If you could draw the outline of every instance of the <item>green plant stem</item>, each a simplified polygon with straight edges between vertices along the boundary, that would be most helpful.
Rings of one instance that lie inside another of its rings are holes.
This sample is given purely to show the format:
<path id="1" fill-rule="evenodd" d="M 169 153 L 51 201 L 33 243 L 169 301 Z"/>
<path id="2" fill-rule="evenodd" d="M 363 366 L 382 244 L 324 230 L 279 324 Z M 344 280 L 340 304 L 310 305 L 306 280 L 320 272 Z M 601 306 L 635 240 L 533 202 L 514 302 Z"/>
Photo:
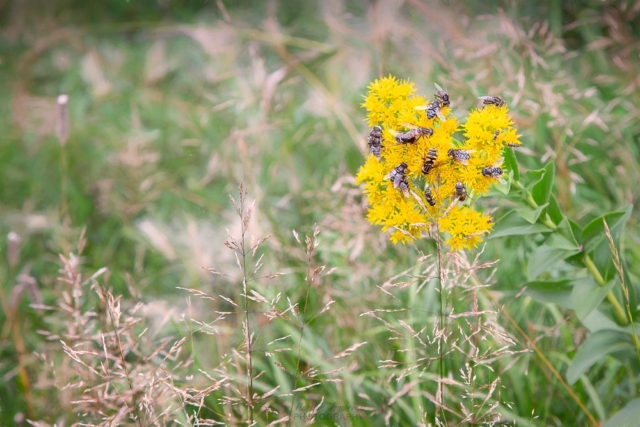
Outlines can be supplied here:
<path id="1" fill-rule="evenodd" d="M 61 213 L 61 217 L 63 218 L 68 215 L 68 166 L 66 149 L 64 144 L 62 144 L 60 152 L 61 174 Z"/>
<path id="2" fill-rule="evenodd" d="M 622 306 L 617 299 L 613 292 L 609 291 L 606 295 L 607 300 L 611 303 L 614 309 L 615 316 L 622 325 L 626 325 L 630 322 Z M 587 253 L 583 260 L 585 266 L 591 273 L 595 280 L 598 285 L 602 287 L 606 285 L 606 283 L 604 279 L 591 259 Z"/>
<path id="3" fill-rule="evenodd" d="M 614 313 L 618 321 L 623 325 L 627 325 L 629 321 L 620 303 L 613 292 L 609 291 L 606 295 L 607 300 L 611 303 L 614 309 Z M 599 286 L 605 286 L 606 283 L 604 279 L 589 256 L 586 253 L 583 261 L 586 268 L 592 275 Z M 518 180 L 514 180 L 512 184 L 515 188 L 523 191 L 525 196 L 525 200 L 532 209 L 537 209 L 540 207 L 533 198 L 531 192 L 522 185 Z M 557 231 L 558 227 L 551 219 L 546 211 L 541 222 L 554 232 Z"/>
<path id="4" fill-rule="evenodd" d="M 306 254 L 307 256 L 307 273 L 306 275 L 307 287 L 304 306 L 302 312 L 298 312 L 298 315 L 300 334 L 298 341 L 296 364 L 296 370 L 292 388 L 290 409 L 289 414 L 290 419 L 293 419 L 293 414 L 295 407 L 295 403 L 296 395 L 294 391 L 298 388 L 298 382 L 300 378 L 300 371 L 301 345 L 305 329 L 308 324 L 306 321 L 306 311 L 308 304 L 310 292 L 313 283 L 313 270 L 312 266 L 314 246 L 307 244 Z"/>
<path id="5" fill-rule="evenodd" d="M 444 280 L 442 254 L 442 243 L 440 237 L 439 223 L 436 222 L 437 261 L 438 271 L 439 312 L 440 322 L 439 328 L 442 332 L 440 336 L 439 353 L 439 375 L 440 381 L 438 385 L 440 391 L 440 404 L 441 414 L 445 425 L 447 425 L 446 418 L 446 414 L 444 408 L 444 383 L 443 381 L 445 376 L 444 355 L 444 348 L 445 342 L 444 335 L 445 323 L 444 310 L 445 306 L 443 284 Z"/>
<path id="6" fill-rule="evenodd" d="M 253 425 L 254 421 L 253 381 L 252 371 L 253 372 L 252 348 L 249 309 L 249 298 L 247 268 L 247 262 L 246 237 L 248 221 L 247 218 L 252 214 L 246 210 L 246 193 L 242 181 L 238 185 L 240 204 L 240 209 L 235 208 L 240 218 L 241 226 L 241 236 L 240 249 L 238 252 L 242 259 L 242 267 L 241 265 L 244 297 L 244 316 L 246 331 L 245 343 L 248 362 L 247 365 L 247 401 L 249 412 L 249 426 Z"/>

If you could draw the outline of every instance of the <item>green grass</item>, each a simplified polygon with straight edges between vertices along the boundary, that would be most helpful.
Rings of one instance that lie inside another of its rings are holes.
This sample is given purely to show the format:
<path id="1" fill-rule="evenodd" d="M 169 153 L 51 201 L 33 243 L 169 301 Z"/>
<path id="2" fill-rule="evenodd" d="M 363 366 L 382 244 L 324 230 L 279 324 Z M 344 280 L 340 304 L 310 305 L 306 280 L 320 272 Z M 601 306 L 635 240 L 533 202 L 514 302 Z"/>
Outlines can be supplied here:
<path id="1" fill-rule="evenodd" d="M 34 277 L 44 305 L 58 305 L 63 287 L 56 280 L 61 265 L 57 253 L 71 253 L 84 227 L 88 242 L 81 261 L 85 277 L 106 265 L 111 273 L 108 285 L 129 309 L 138 299 L 154 307 L 145 317 L 156 336 L 188 337 L 180 358 L 194 362 L 178 375 L 186 388 L 186 376 L 218 366 L 222 354 L 241 347 L 240 320 L 232 315 L 224 325 L 229 341 L 190 332 L 195 326 L 179 319 L 180 313 L 212 322 L 212 307 L 192 296 L 192 308 L 178 287 L 198 289 L 213 295 L 239 295 L 240 284 L 207 274 L 202 267 L 234 272 L 236 260 L 222 243 L 239 230 L 228 196 L 242 180 L 257 203 L 250 234 L 274 236 L 264 246 L 266 270 L 289 273 L 269 283 L 254 283 L 268 300 L 278 293 L 303 307 L 306 295 L 307 257 L 290 230 L 309 235 L 316 223 L 322 232 L 311 265 L 339 269 L 311 287 L 307 313 L 317 313 L 332 299 L 336 304 L 306 327 L 301 344 L 301 365 L 323 371 L 344 370 L 327 376 L 343 382 L 327 382 L 302 394 L 304 404 L 372 406 L 365 417 L 347 421 L 319 420 L 320 425 L 384 425 L 388 413 L 391 425 L 416 424 L 425 409 L 432 424 L 435 407 L 425 395 L 433 392 L 437 370 L 396 380 L 402 368 L 380 369 L 381 360 L 412 361 L 424 350 L 407 336 L 397 340 L 384 324 L 361 314 L 379 308 L 419 307 L 426 312 L 437 312 L 434 280 L 416 295 L 408 289 L 394 292 L 395 300 L 375 287 L 416 264 L 419 256 L 412 247 L 394 247 L 366 220 L 360 192 L 349 181 L 365 158 L 360 149 L 368 132 L 360 105 L 368 83 L 382 72 L 413 80 L 422 93 L 431 93 L 434 81 L 446 87 L 460 113 L 476 106 L 475 96 L 500 93 L 508 102 L 526 149 L 516 153 L 522 171 L 539 169 L 550 160 L 556 165 L 554 192 L 565 215 L 583 226 L 599 216 L 637 202 L 640 171 L 638 92 L 632 81 L 638 74 L 638 21 L 620 13 L 622 3 L 584 2 L 529 9 L 504 6 L 506 15 L 469 1 L 423 8 L 415 1 L 396 9 L 381 1 L 377 9 L 362 2 L 244 2 L 222 11 L 212 2 L 151 3 L 119 1 L 106 6 L 60 1 L 42 8 L 34 2 L 4 2 L 0 53 L 0 174 L 0 233 L 18 232 L 22 240 L 17 264 L 1 264 L 0 357 L 0 425 L 12 425 L 17 413 L 52 424 L 64 416 L 69 423 L 81 415 L 60 403 L 66 398 L 33 352 L 46 353 L 61 372 L 73 372 L 56 339 L 47 342 L 37 330 L 56 330 L 64 319 L 29 306 L 37 301 L 27 289 L 14 299 L 23 273 Z M 540 233 L 523 240 L 519 235 L 488 240 L 481 261 L 500 260 L 490 288 L 500 307 L 483 297 L 484 307 L 506 310 L 562 375 L 588 333 L 573 311 L 520 294 L 532 252 L 544 241 Z M 520 425 L 587 425 L 587 416 L 537 354 L 530 352 L 503 358 L 493 366 L 501 379 L 500 412 Z M 605 356 L 570 388 L 597 419 L 609 418 L 637 395 L 638 360 Z M 640 257 L 639 212 L 631 212 L 621 246 L 632 302 L 637 303 Z M 260 394 L 280 385 L 283 392 L 291 389 L 291 377 L 268 358 L 256 356 L 254 371 L 266 371 L 254 384 Z M 55 98 L 63 92 L 69 95 L 70 137 L 63 151 L 54 133 Z M 299 332 L 282 318 L 263 325 L 256 315 L 264 341 Z M 416 329 L 431 328 L 431 317 L 418 311 L 384 318 L 406 333 L 396 322 L 399 317 Z M 483 205 L 499 218 L 518 204 L 512 199 L 495 197 Z M 564 261 L 539 277 L 540 281 L 582 274 Z M 527 341 L 501 313 L 496 320 L 516 341 L 515 349 L 529 349 Z M 422 381 L 422 395 L 407 394 L 388 403 L 411 380 Z M 211 395 L 201 416 L 211 417 L 226 409 Z M 105 310 L 89 291 L 82 305 L 87 312 Z M 159 327 L 155 322 L 167 308 L 175 308 L 175 318 Z M 368 341 L 346 358 L 330 359 L 352 344 Z M 279 355 L 287 370 L 295 371 L 296 353 Z M 108 81 L 109 89 L 99 97 L 94 90 L 99 81 Z M 463 363 L 453 359 L 448 367 L 456 376 Z M 27 384 L 16 367 L 18 358 L 25 364 Z M 419 243 L 423 252 L 434 253 L 432 242 Z M 276 409 L 282 411 L 289 399 L 274 399 Z M 551 30 L 543 33 L 538 24 L 550 20 Z M 489 383 L 493 374 L 483 373 L 479 379 Z M 297 351 L 297 338 L 285 344 Z M 468 306 L 462 297 L 456 307 Z"/>

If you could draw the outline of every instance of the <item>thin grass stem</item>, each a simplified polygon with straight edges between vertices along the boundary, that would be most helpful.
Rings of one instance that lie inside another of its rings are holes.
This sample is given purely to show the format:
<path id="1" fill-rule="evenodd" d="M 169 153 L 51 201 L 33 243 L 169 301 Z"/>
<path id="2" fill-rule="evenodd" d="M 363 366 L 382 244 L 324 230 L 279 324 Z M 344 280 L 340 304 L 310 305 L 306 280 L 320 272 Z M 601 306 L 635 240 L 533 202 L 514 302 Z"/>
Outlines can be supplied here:
<path id="1" fill-rule="evenodd" d="M 312 263 L 313 253 L 315 246 L 315 237 L 318 232 L 318 228 L 314 227 L 312 239 L 307 236 L 306 241 L 307 269 L 306 280 L 307 284 L 304 307 L 301 312 L 298 313 L 298 317 L 300 333 L 297 347 L 296 368 L 292 390 L 298 389 L 298 381 L 300 378 L 300 366 L 301 346 L 304 333 L 307 325 L 312 319 L 308 322 L 305 321 L 310 292 L 313 282 L 313 274 Z M 289 417 L 292 419 L 295 405 L 295 394 L 292 391 Z"/>
<path id="2" fill-rule="evenodd" d="M 635 325 L 634 323 L 630 306 L 630 300 L 628 288 L 625 281 L 624 272 L 617 248 L 616 249 L 615 244 L 606 220 L 603 219 L 605 233 L 608 239 L 609 246 L 612 253 L 612 259 L 616 268 L 619 277 L 621 290 L 624 296 L 625 307 L 626 309 L 626 314 L 631 325 L 632 333 L 632 337 L 639 361 L 640 359 L 640 342 L 636 332 Z"/>

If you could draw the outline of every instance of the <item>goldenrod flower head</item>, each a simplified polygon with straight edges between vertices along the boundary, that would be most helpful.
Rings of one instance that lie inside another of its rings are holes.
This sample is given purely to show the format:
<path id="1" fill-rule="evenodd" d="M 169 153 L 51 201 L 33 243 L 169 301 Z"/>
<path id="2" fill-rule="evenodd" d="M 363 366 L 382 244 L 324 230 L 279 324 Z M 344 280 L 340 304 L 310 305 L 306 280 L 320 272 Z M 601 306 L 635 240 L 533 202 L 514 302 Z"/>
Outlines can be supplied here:
<path id="1" fill-rule="evenodd" d="M 458 207 L 456 205 L 440 223 L 440 230 L 452 235 L 445 243 L 450 245 L 452 250 L 458 250 L 464 248 L 469 249 L 476 246 L 481 240 L 482 235 L 489 232 L 491 228 L 491 218 L 466 206 Z"/>
<path id="2" fill-rule="evenodd" d="M 422 237 L 434 228 L 447 235 L 445 242 L 453 250 L 468 249 L 476 246 L 491 229 L 492 218 L 474 210 L 475 200 L 488 192 L 491 186 L 500 179 L 502 153 L 506 146 L 518 146 L 520 142 L 506 106 L 488 105 L 472 111 L 461 127 L 449 108 L 443 106 L 436 117 L 429 119 L 425 111 L 430 103 L 429 98 L 417 95 L 413 83 L 389 76 L 370 83 L 363 106 L 367 111 L 368 126 L 380 126 L 382 130 L 382 147 L 380 159 L 370 154 L 356 176 L 356 184 L 363 184 L 363 191 L 371 205 L 367 217 L 371 224 L 380 225 L 383 231 L 392 230 L 390 237 L 393 243 L 406 243 Z M 462 130 L 463 141 L 454 140 L 454 134 Z M 456 183 L 462 183 L 463 194 L 456 193 Z M 407 170 L 398 167 L 404 163 Z M 424 132 L 421 128 L 431 129 Z"/>

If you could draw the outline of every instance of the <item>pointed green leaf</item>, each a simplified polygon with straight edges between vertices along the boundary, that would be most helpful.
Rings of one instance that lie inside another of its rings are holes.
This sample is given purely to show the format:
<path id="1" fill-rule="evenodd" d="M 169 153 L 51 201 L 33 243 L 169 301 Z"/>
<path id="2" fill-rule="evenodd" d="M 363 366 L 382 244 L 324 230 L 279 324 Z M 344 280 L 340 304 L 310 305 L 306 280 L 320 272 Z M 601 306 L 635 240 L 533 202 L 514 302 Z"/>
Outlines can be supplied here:
<path id="1" fill-rule="evenodd" d="M 626 350 L 633 350 L 634 348 L 627 339 L 627 335 L 612 331 L 599 331 L 589 336 L 582 344 L 579 348 L 567 371 L 566 375 L 568 383 L 572 385 L 594 364 L 607 355 L 616 352 Z"/>
<path id="2" fill-rule="evenodd" d="M 605 286 L 601 286 L 597 285 L 592 277 L 581 279 L 577 279 L 573 281 L 573 291 L 571 297 L 577 315 L 579 319 L 584 319 L 594 310 L 599 306 L 604 299 L 608 291 L 614 286 L 615 282 L 613 280 Z"/>
<path id="3" fill-rule="evenodd" d="M 552 194 L 549 200 L 549 206 L 547 212 L 553 222 L 557 224 L 561 222 L 564 216 L 563 215 L 560 207 L 556 197 Z"/>
<path id="4" fill-rule="evenodd" d="M 545 172 L 540 181 L 536 183 L 532 189 L 532 195 L 537 204 L 540 205 L 544 204 L 548 202 L 550 197 L 554 182 L 555 172 L 555 165 L 553 162 L 549 162 L 544 168 Z"/>
<path id="5" fill-rule="evenodd" d="M 615 321 L 602 312 L 598 310 L 593 310 L 591 313 L 581 320 L 582 324 L 590 331 L 588 332 L 594 333 L 602 330 L 617 331 L 625 333 L 626 331 L 623 327 L 619 326 Z"/>
<path id="6" fill-rule="evenodd" d="M 540 206 L 535 210 L 527 206 L 520 207 L 515 209 L 518 214 L 530 224 L 535 224 L 543 210 L 547 207 L 547 204 L 543 204 L 545 205 Z"/>
<path id="7" fill-rule="evenodd" d="M 525 235 L 548 232 L 552 230 L 541 224 L 531 224 L 522 218 L 513 211 L 511 211 L 506 214 L 498 221 L 488 239 L 499 237 L 514 235 Z"/>
<path id="8" fill-rule="evenodd" d="M 574 234 L 573 229 L 570 222 L 567 218 L 563 218 L 563 220 L 557 223 L 558 225 L 558 235 L 562 237 L 569 242 L 573 249 L 580 249 L 580 246 Z"/>
<path id="9" fill-rule="evenodd" d="M 572 251 L 576 253 L 580 252 L 580 248 L 574 243 L 568 240 L 563 236 L 559 234 L 552 234 L 549 238 L 545 243 L 549 246 L 554 248 Z"/>
<path id="10" fill-rule="evenodd" d="M 528 171 L 522 176 L 522 180 L 526 189 L 532 190 L 535 185 L 542 180 L 546 171 L 544 168 L 539 170 L 532 170 Z"/>
<path id="11" fill-rule="evenodd" d="M 581 249 L 576 240 L 574 236 L 569 223 L 565 217 L 558 225 L 557 233 L 552 234 L 549 238 L 545 243 L 550 246 L 556 248 L 569 250 L 579 252 Z"/>
<path id="12" fill-rule="evenodd" d="M 574 221 L 568 218 L 567 219 L 569 224 L 571 228 L 573 234 L 577 242 L 581 242 L 582 241 L 583 229 Z"/>
<path id="13" fill-rule="evenodd" d="M 555 266 L 560 261 L 578 252 L 576 251 L 556 248 L 543 244 L 535 249 L 528 259 L 527 272 L 530 279 L 534 279 L 544 272 Z"/>
<path id="14" fill-rule="evenodd" d="M 520 175 L 516 158 L 515 153 L 512 148 L 507 147 L 504 151 L 505 166 L 507 170 L 513 173 L 513 177 L 516 181 L 520 179 Z"/>
<path id="15" fill-rule="evenodd" d="M 558 225 L 558 234 L 568 241 L 571 245 L 575 245 L 573 248 L 580 251 L 578 253 L 565 259 L 566 262 L 576 267 L 584 268 L 583 260 L 584 256 L 582 245 L 578 243 L 582 233 L 581 227 L 571 220 L 565 217 Z"/>
<path id="16" fill-rule="evenodd" d="M 640 418 L 640 398 L 637 398 L 627 403 L 624 407 L 603 424 L 602 427 L 634 427 L 638 425 Z"/>
<path id="17" fill-rule="evenodd" d="M 539 302 L 551 303 L 559 305 L 569 309 L 573 309 L 571 298 L 572 287 L 571 280 L 567 279 L 562 280 L 552 281 L 533 281 L 526 284 L 527 288 L 524 294 L 530 296 L 534 299 Z"/>
<path id="18" fill-rule="evenodd" d="M 624 225 L 629 217 L 634 206 L 630 205 L 625 209 L 608 213 L 595 219 L 584 228 L 582 235 L 582 242 L 585 246 L 586 251 L 590 252 L 603 241 L 606 237 L 604 233 L 603 217 L 606 220 L 617 246 L 617 244 Z"/>

